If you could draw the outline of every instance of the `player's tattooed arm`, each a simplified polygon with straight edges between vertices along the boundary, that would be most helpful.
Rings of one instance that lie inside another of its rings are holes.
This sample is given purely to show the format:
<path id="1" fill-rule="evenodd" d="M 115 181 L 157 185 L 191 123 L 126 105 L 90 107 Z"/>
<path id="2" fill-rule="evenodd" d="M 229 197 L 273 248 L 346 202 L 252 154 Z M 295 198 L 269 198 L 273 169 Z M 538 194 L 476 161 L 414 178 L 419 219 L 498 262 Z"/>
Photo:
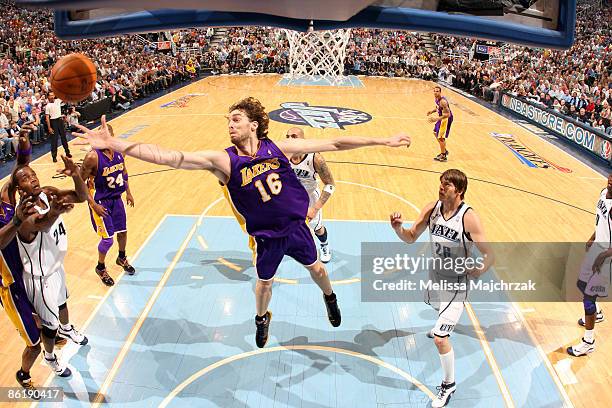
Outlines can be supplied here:
<path id="1" fill-rule="evenodd" d="M 176 169 L 193 170 L 208 170 L 210 171 L 219 170 L 229 175 L 229 157 L 225 152 L 217 151 L 209 151 L 187 152 L 165 149 L 153 144 L 148 144 L 136 143 L 126 147 L 121 150 L 127 155 L 137 158 L 141 160 L 157 164 L 166 165 Z M 223 163 L 226 158 L 227 163 Z"/>
<path id="2" fill-rule="evenodd" d="M 315 171 L 319 176 L 321 180 L 326 187 L 322 192 L 320 197 L 314 205 L 316 211 L 320 210 L 325 204 L 331 196 L 333 194 L 327 189 L 331 189 L 332 193 L 335 186 L 335 182 L 330 170 L 324 158 L 320 154 L 316 153 L 314 157 L 314 167 Z"/>
<path id="3" fill-rule="evenodd" d="M 98 130 L 92 130 L 80 125 L 76 126 L 82 131 L 72 133 L 80 138 L 75 144 L 89 144 L 95 149 L 110 149 L 151 163 L 170 166 L 177 169 L 196 170 L 206 170 L 210 171 L 223 182 L 227 182 L 231 170 L 229 157 L 225 151 L 209 151 L 187 152 L 165 149 L 158 145 L 128 142 L 111 136 L 104 114 L 101 119 L 102 124 Z"/>
<path id="4" fill-rule="evenodd" d="M 448 103 L 446 100 L 442 99 L 440 102 L 440 106 L 442 109 L 442 114 L 439 119 L 445 119 L 450 117 L 450 111 Z"/>

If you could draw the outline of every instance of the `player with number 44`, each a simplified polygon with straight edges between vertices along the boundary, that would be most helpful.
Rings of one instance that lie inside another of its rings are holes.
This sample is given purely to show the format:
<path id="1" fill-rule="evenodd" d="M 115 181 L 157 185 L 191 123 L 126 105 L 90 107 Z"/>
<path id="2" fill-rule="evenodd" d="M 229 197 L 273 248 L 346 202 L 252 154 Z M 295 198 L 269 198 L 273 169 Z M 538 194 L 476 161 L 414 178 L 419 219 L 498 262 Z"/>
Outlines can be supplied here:
<path id="1" fill-rule="evenodd" d="M 125 252 L 127 241 L 127 228 L 125 207 L 122 201 L 122 194 L 126 192 L 126 201 L 129 206 L 134 206 L 134 201 L 129 188 L 128 175 L 124 157 L 121 153 L 108 149 L 92 149 L 85 157 L 81 171 L 82 178 L 88 182 L 89 190 L 88 200 L 92 224 L 95 230 L 101 239 L 98 246 L 98 262 L 95 271 L 105 285 L 110 286 L 114 285 L 114 279 L 108 274 L 105 264 L 106 255 L 113 244 L 113 238 L 116 232 L 119 248 L 119 252 L 116 262 L 128 275 L 133 275 L 136 271 L 128 262 Z M 109 133 L 114 136 L 113 128 L 108 124 Z"/>

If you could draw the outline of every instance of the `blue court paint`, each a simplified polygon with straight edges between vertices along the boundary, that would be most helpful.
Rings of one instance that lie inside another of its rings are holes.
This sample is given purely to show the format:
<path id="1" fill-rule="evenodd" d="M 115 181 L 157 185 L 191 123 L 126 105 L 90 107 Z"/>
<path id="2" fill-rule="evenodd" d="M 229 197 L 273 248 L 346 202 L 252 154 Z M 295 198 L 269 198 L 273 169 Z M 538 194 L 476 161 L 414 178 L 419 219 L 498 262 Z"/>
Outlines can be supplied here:
<path id="1" fill-rule="evenodd" d="M 67 363 L 74 368 L 72 378 L 68 380 L 55 377 L 50 386 L 61 386 L 68 397 L 60 404 L 40 404 L 44 406 L 73 407 L 90 405 L 88 392 L 92 398 L 99 389 L 129 333 L 164 272 L 171 262 L 177 250 L 194 224 L 194 219 L 182 217 L 168 217 L 162 222 L 154 235 L 132 263 L 138 272 L 133 276 L 125 275 L 116 285 L 111 294 L 106 300 L 85 332 L 89 339 L 89 345 L 80 348 L 78 353 Z M 91 272 L 93 275 L 97 257 L 95 245 L 91 250 Z M 112 262 L 108 265 L 112 275 L 116 276 L 120 270 Z M 46 366 L 39 368 L 46 370 Z"/>
<path id="2" fill-rule="evenodd" d="M 362 81 L 357 77 L 353 75 L 348 76 L 343 78 L 337 82 L 333 83 L 328 79 L 322 76 L 316 76 L 312 79 L 308 78 L 304 78 L 292 79 L 283 77 L 276 85 L 283 86 L 331 86 L 342 87 L 361 88 L 365 87 Z"/>
<path id="3" fill-rule="evenodd" d="M 229 357 L 255 350 L 254 299 L 253 290 L 256 280 L 246 236 L 232 217 L 206 217 L 189 243 L 138 334 L 108 391 L 106 401 L 121 407 L 157 406 L 181 383 L 202 369 Z M 368 361 L 327 350 L 289 350 L 257 354 L 225 364 L 196 379 L 174 398 L 168 406 L 209 407 L 374 407 L 380 406 L 427 407 L 430 402 L 423 392 L 393 371 Z M 435 311 L 423 303 L 362 303 L 360 283 L 334 285 L 343 314 L 342 327 L 334 328 L 328 323 L 321 293 L 305 269 L 287 257 L 279 269 L 278 278 L 297 280 L 297 284 L 275 283 L 270 308 L 273 315 L 267 347 L 292 346 L 332 347 L 375 357 L 402 370 L 434 391 L 442 376 L 438 354 L 432 340 L 425 336 L 437 317 Z M 196 218 L 168 216 L 136 261 L 137 275 L 123 278 L 88 330 L 91 344 L 69 362 L 78 370 L 77 381 L 55 379 L 52 385 L 63 386 L 67 392 L 78 387 L 94 396 L 141 310 Z M 560 396 L 524 328 L 507 321 L 505 304 L 479 304 L 474 307 L 517 406 L 561 406 Z M 452 339 L 456 357 L 456 376 L 459 387 L 451 402 L 452 407 L 503 407 L 503 399 L 468 317 L 465 312 Z M 327 267 L 332 280 L 360 278 L 360 240 L 396 242 L 397 238 L 386 222 L 326 221 L 334 257 Z M 221 257 L 241 269 L 237 271 L 219 262 Z M 63 406 L 88 405 L 69 398 Z M 200 234 L 209 248 L 203 251 L 197 239 Z M 192 279 L 193 275 L 202 276 L 201 280 Z"/>
<path id="4" fill-rule="evenodd" d="M 144 129 L 148 127 L 150 125 L 142 124 L 144 125 L 139 125 L 119 135 L 118 138 L 126 139 Z"/>

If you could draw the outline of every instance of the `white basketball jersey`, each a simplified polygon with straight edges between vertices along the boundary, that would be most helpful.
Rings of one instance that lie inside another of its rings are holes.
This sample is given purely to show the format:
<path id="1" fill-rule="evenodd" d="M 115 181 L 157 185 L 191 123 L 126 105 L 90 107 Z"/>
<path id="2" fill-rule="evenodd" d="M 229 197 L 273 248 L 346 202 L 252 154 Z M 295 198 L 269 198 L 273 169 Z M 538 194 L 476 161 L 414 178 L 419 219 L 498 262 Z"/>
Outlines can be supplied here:
<path id="1" fill-rule="evenodd" d="M 433 209 L 428 222 L 431 237 L 432 251 L 433 256 L 439 258 L 449 258 L 466 257 L 470 256 L 472 245 L 472 241 L 465 231 L 463 219 L 465 214 L 470 208 L 466 203 L 462 202 L 457 210 L 448 220 L 444 218 L 442 210 L 442 202 L 438 201 Z"/>
<path id="2" fill-rule="evenodd" d="M 51 227 L 47 232 L 39 231 L 33 241 L 29 243 L 24 242 L 17 236 L 20 255 L 24 268 L 24 272 L 37 276 L 47 276 L 59 271 L 63 270 L 63 260 L 67 251 L 67 233 L 61 216 L 59 216 Z M 41 213 L 47 213 L 50 205 L 44 192 L 40 192 L 40 199 L 47 204 L 47 208 L 43 209 L 36 208 Z"/>
<path id="3" fill-rule="evenodd" d="M 318 199 L 320 195 L 316 173 L 314 166 L 314 161 L 315 153 L 310 153 L 305 155 L 301 162 L 297 164 L 291 163 L 291 165 L 296 175 L 308 193 L 310 200 L 309 206 L 312 206 Z"/>
<path id="4" fill-rule="evenodd" d="M 612 221 L 610 218 L 610 211 L 612 208 L 612 199 L 606 198 L 607 192 L 607 188 L 602 190 L 596 208 L 595 242 L 599 243 L 600 246 L 607 248 L 612 247 Z"/>

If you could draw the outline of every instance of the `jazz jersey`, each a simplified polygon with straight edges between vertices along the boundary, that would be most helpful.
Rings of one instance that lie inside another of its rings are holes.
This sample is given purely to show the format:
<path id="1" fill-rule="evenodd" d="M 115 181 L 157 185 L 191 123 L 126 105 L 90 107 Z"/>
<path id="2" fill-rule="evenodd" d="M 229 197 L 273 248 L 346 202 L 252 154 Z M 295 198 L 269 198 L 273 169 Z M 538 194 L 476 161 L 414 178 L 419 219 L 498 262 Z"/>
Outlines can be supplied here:
<path id="1" fill-rule="evenodd" d="M 606 198 L 607 192 L 607 188 L 604 188 L 601 193 L 596 208 L 595 242 L 599 244 L 602 248 L 608 248 L 612 247 L 612 221 L 610 218 L 610 212 L 612 208 L 612 199 Z"/>
<path id="2" fill-rule="evenodd" d="M 18 238 L 19 251 L 24 272 L 34 276 L 49 276 L 57 272 L 63 272 L 63 262 L 68 246 L 67 233 L 61 216 L 59 216 L 47 232 L 38 232 L 36 236 L 32 242 L 27 243 Z M 47 207 L 39 212 L 44 214 L 49 208 L 49 202 L 47 197 L 44 192 L 40 192 L 40 197 Z"/>
<path id="3" fill-rule="evenodd" d="M 320 192 L 314 164 L 315 153 L 311 153 L 304 155 L 303 159 L 297 164 L 291 162 L 291 165 L 297 177 L 308 193 L 309 199 L 309 206 L 313 206 L 320 196 Z"/>
<path id="4" fill-rule="evenodd" d="M 448 219 L 444 218 L 442 206 L 442 202 L 438 201 L 435 205 L 430 215 L 428 222 L 431 238 L 431 250 L 434 257 L 444 259 L 466 257 L 470 256 L 473 243 L 469 235 L 465 232 L 464 221 L 464 214 L 471 208 L 466 203 L 462 202 L 454 214 Z M 456 275 L 455 271 L 443 269 L 436 271 L 443 275 Z"/>
<path id="5" fill-rule="evenodd" d="M 296 176 L 286 156 L 269 138 L 260 139 L 257 153 L 253 156 L 247 156 L 239 155 L 236 147 L 232 146 L 225 149 L 229 156 L 231 165 L 231 172 L 227 187 L 228 195 L 234 210 L 240 222 L 244 224 L 248 233 L 257 238 L 278 238 L 287 236 L 298 226 L 305 223 L 309 203 L 308 194 Z"/>

